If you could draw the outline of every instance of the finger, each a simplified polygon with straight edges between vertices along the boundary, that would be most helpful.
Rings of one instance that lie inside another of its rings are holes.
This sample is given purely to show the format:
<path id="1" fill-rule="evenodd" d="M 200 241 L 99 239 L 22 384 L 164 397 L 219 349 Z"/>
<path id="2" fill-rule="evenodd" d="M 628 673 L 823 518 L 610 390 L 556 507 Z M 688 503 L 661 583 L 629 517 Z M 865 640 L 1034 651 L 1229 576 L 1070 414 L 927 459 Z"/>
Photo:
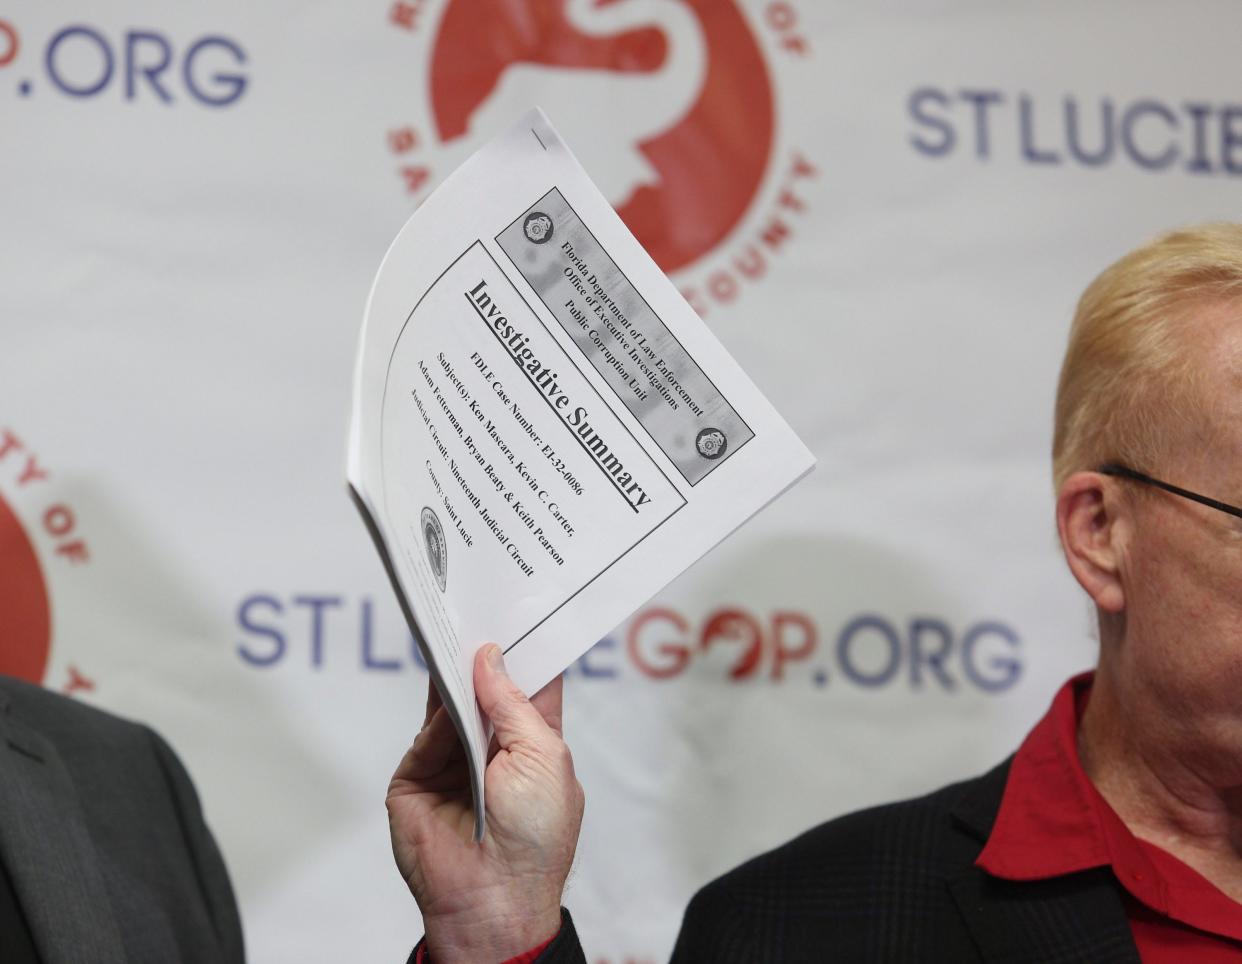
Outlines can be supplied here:
<path id="1" fill-rule="evenodd" d="M 437 710 L 443 705 L 441 696 L 438 687 L 430 673 L 428 675 L 428 690 L 425 717 L 423 723 L 424 728 L 429 723 Z"/>
<path id="2" fill-rule="evenodd" d="M 456 731 L 446 709 L 441 706 L 419 734 L 413 744 L 403 757 L 393 775 L 393 780 L 420 781 L 439 773 L 457 756 L 461 755 Z"/>
<path id="3" fill-rule="evenodd" d="M 562 714 L 563 696 L 563 675 L 559 674 L 531 698 L 531 703 L 540 714 L 547 725 L 559 736 L 563 736 L 563 718 Z"/>
<path id="4" fill-rule="evenodd" d="M 549 737 L 550 730 L 540 713 L 505 671 L 502 654 L 498 646 L 490 644 L 476 653 L 474 670 L 476 695 L 481 708 L 493 725 L 497 741 L 502 748 L 509 748 L 512 744 L 523 742 L 537 743 Z"/>
<path id="5" fill-rule="evenodd" d="M 395 780 L 390 783 L 389 794 L 394 797 L 410 794 L 436 794 L 444 796 L 458 796 L 469 802 L 472 796 L 472 789 L 469 763 L 463 756 L 453 759 L 436 773 L 414 780 Z"/>

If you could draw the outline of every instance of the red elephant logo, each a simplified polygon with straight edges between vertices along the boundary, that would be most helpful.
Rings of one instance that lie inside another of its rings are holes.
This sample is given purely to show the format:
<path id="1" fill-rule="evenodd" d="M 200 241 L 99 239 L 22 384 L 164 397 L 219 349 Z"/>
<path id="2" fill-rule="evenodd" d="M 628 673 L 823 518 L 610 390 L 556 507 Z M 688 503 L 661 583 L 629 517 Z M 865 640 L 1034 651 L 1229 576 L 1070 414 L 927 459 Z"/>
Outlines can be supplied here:
<path id="1" fill-rule="evenodd" d="M 735 0 L 450 0 L 441 18 L 432 56 L 430 90 L 438 137 L 444 142 L 482 139 L 504 129 L 521 110 L 536 105 L 545 108 L 564 133 L 597 184 L 653 258 L 669 273 L 690 265 L 718 246 L 742 219 L 760 189 L 774 145 L 773 87 L 760 46 Z"/>

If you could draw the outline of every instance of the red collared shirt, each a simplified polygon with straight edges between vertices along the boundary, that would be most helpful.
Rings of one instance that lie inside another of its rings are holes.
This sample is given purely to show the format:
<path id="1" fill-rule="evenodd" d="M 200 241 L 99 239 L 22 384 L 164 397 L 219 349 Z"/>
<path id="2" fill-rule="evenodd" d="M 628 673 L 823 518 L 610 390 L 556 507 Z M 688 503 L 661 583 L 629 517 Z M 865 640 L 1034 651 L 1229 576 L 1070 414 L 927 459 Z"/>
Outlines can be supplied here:
<path id="1" fill-rule="evenodd" d="M 1232 900 L 1200 874 L 1164 850 L 1134 836 L 1088 778 L 1077 756 L 1077 729 L 1089 697 L 1094 674 L 1088 673 L 1068 681 L 1057 694 L 1048 713 L 1032 730 L 1014 757 L 994 828 L 975 865 L 994 876 L 1013 881 L 1048 879 L 1098 867 L 1110 867 L 1121 885 L 1129 924 L 1144 964 L 1209 964 L 1242 962 L 1242 905 Z"/>

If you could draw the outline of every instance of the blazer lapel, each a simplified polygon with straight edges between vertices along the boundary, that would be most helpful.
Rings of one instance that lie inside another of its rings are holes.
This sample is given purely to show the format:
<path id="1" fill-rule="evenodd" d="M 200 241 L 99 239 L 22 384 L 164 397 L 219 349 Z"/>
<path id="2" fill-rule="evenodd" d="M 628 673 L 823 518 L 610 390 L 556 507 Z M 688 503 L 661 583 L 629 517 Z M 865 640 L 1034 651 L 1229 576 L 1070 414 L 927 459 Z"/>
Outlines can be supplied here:
<path id="1" fill-rule="evenodd" d="M 973 938 L 986 962 L 1021 962 L 1088 961 L 1100 964 L 1141 964 L 1118 888 L 1109 869 L 1099 868 L 1047 880 L 1014 882 L 998 879 L 971 865 L 990 833 L 1001 802 L 1009 768 L 1008 760 L 981 779 L 976 788 L 954 810 L 962 862 L 971 868 L 948 882 L 949 890 Z"/>
<path id="2" fill-rule="evenodd" d="M 1014 882 L 996 879 L 979 870 L 949 882 L 950 891 L 985 962 L 1089 961 L 1100 964 L 1141 964 L 1122 903 L 1109 871 L 1103 868 L 1044 881 Z"/>
<path id="3" fill-rule="evenodd" d="M 52 743 L 9 715 L 5 695 L 0 692 L 0 858 L 8 870 L 43 964 L 125 964 L 123 943 L 93 845 L 70 777 Z"/>

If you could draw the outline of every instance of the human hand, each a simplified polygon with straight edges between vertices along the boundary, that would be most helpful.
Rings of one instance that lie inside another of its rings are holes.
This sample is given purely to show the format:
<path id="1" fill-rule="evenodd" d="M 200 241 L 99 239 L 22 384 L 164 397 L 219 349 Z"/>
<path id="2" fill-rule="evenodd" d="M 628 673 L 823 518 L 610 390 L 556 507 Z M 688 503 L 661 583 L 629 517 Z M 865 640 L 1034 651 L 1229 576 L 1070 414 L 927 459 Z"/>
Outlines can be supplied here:
<path id="1" fill-rule="evenodd" d="M 394 773 L 386 799 L 395 862 L 423 913 L 427 946 L 435 963 L 504 961 L 550 939 L 559 929 L 561 896 L 572 863 L 585 801 L 562 733 L 562 680 L 559 676 L 529 700 L 507 676 L 499 648 L 491 644 L 476 653 L 474 667 L 475 695 L 496 730 L 484 779 L 487 816 L 487 831 L 481 844 L 473 843 L 474 816 L 467 758 L 434 684 L 430 682 L 426 717 L 422 730 Z"/>

